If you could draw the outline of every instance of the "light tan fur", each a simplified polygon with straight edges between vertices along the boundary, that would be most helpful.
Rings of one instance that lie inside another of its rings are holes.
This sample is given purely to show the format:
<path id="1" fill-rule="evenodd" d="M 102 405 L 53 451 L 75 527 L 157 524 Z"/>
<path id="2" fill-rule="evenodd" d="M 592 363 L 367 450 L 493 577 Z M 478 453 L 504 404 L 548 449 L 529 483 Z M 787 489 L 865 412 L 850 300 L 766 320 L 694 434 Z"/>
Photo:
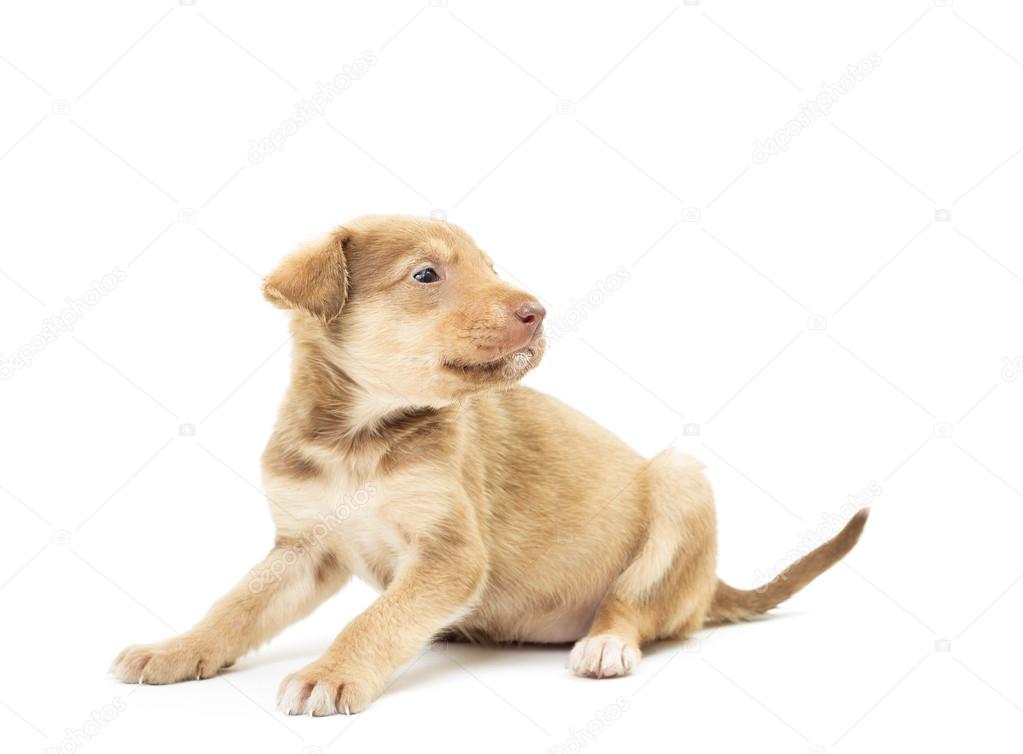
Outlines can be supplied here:
<path id="1" fill-rule="evenodd" d="M 162 643 L 126 648 L 114 661 L 113 674 L 126 682 L 165 683 L 211 676 L 315 608 L 355 574 L 382 591 L 380 597 L 342 631 L 322 657 L 283 680 L 277 702 L 285 713 L 318 715 L 359 712 L 380 694 L 395 669 L 438 636 L 496 642 L 576 643 L 568 661 L 574 673 L 594 677 L 621 676 L 637 664 L 642 646 L 654 640 L 684 638 L 707 623 L 747 619 L 777 605 L 843 556 L 858 539 L 867 513 L 863 511 L 836 537 L 759 591 L 738 591 L 716 579 L 716 526 L 712 492 L 698 461 L 669 450 L 647 461 L 602 427 L 555 399 L 516 384 L 543 356 L 542 307 L 531 296 L 499 279 L 489 259 L 463 230 L 445 222 L 397 216 L 367 216 L 299 249 L 268 277 L 263 291 L 271 302 L 292 312 L 293 378 L 263 458 L 264 481 L 279 539 L 270 554 L 192 630 Z M 437 273 L 437 281 L 417 279 L 427 268 Z"/>

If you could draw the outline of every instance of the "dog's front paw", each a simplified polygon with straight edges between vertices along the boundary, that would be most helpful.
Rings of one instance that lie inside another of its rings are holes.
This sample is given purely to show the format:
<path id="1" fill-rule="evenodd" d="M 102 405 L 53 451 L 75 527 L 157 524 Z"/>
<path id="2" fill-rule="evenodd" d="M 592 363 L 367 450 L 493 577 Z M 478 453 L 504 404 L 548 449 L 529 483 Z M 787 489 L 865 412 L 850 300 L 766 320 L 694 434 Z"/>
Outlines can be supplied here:
<path id="1" fill-rule="evenodd" d="M 634 645 L 613 634 L 608 633 L 584 637 L 575 644 L 569 658 L 569 667 L 576 675 L 597 678 L 608 678 L 626 675 L 637 665 L 640 658 L 640 650 Z"/>
<path id="2" fill-rule="evenodd" d="M 231 663 L 216 655 L 215 651 L 201 642 L 186 636 L 179 636 L 163 642 L 146 645 L 135 645 L 127 647 L 114 660 L 111 671 L 116 679 L 130 683 L 167 684 L 187 680 L 198 680 L 212 677 Z"/>
<path id="3" fill-rule="evenodd" d="M 365 710 L 380 692 L 375 685 L 353 679 L 352 674 L 313 663 L 305 668 L 285 678 L 278 693 L 278 709 L 290 715 L 302 715 L 323 716 L 337 714 L 354 714 Z"/>

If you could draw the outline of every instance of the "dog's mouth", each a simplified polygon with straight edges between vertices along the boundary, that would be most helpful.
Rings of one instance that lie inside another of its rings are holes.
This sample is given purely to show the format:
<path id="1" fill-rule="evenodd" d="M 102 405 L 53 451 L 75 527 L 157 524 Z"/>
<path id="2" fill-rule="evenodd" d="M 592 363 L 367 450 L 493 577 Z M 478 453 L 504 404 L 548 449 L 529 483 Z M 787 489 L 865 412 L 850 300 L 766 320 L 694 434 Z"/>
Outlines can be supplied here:
<path id="1" fill-rule="evenodd" d="M 444 361 L 444 368 L 470 377 L 495 379 L 493 378 L 517 379 L 534 366 L 543 349 L 542 341 L 543 337 L 542 333 L 539 329 L 527 345 L 502 356 L 495 360 L 483 362 Z"/>

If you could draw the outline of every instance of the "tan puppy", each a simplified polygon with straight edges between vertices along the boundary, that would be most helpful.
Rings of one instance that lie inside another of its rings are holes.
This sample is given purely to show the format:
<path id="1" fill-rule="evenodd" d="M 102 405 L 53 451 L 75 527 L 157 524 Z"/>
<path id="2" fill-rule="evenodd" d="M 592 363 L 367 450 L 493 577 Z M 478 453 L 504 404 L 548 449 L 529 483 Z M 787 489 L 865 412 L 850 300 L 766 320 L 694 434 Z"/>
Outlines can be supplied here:
<path id="1" fill-rule="evenodd" d="M 366 216 L 289 256 L 264 282 L 267 299 L 292 312 L 293 378 L 263 458 L 264 482 L 278 534 L 274 550 L 192 630 L 162 643 L 125 648 L 112 669 L 120 680 L 158 684 L 210 677 L 311 611 L 356 574 L 380 590 L 381 596 L 342 631 L 322 657 L 283 680 L 278 705 L 288 714 L 358 713 L 381 693 L 393 672 L 438 636 L 500 642 L 576 643 L 568 661 L 575 674 L 596 677 L 621 676 L 636 667 L 642 645 L 657 639 L 681 639 L 712 621 L 737 621 L 763 613 L 797 591 L 851 550 L 864 526 L 866 511 L 859 512 L 840 534 L 758 591 L 737 591 L 715 577 L 716 537 L 712 492 L 697 460 L 668 451 L 646 461 L 604 429 L 559 401 L 515 384 L 542 358 L 544 309 L 535 298 L 497 278 L 490 260 L 463 230 L 445 222 L 394 216 Z"/>

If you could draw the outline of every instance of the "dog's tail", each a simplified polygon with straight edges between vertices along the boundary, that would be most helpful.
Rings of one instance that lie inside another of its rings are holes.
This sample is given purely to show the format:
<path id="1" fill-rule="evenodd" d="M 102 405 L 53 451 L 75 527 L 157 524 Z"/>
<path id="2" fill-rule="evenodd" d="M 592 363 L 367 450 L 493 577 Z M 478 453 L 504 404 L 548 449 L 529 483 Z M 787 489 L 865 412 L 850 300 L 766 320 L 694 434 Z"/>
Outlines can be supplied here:
<path id="1" fill-rule="evenodd" d="M 738 590 L 719 580 L 713 601 L 706 619 L 706 624 L 718 624 L 742 621 L 760 615 L 782 603 L 836 563 L 850 551 L 859 539 L 868 516 L 869 508 L 864 508 L 857 512 L 840 532 L 833 538 L 797 561 L 765 586 L 752 590 Z"/>

